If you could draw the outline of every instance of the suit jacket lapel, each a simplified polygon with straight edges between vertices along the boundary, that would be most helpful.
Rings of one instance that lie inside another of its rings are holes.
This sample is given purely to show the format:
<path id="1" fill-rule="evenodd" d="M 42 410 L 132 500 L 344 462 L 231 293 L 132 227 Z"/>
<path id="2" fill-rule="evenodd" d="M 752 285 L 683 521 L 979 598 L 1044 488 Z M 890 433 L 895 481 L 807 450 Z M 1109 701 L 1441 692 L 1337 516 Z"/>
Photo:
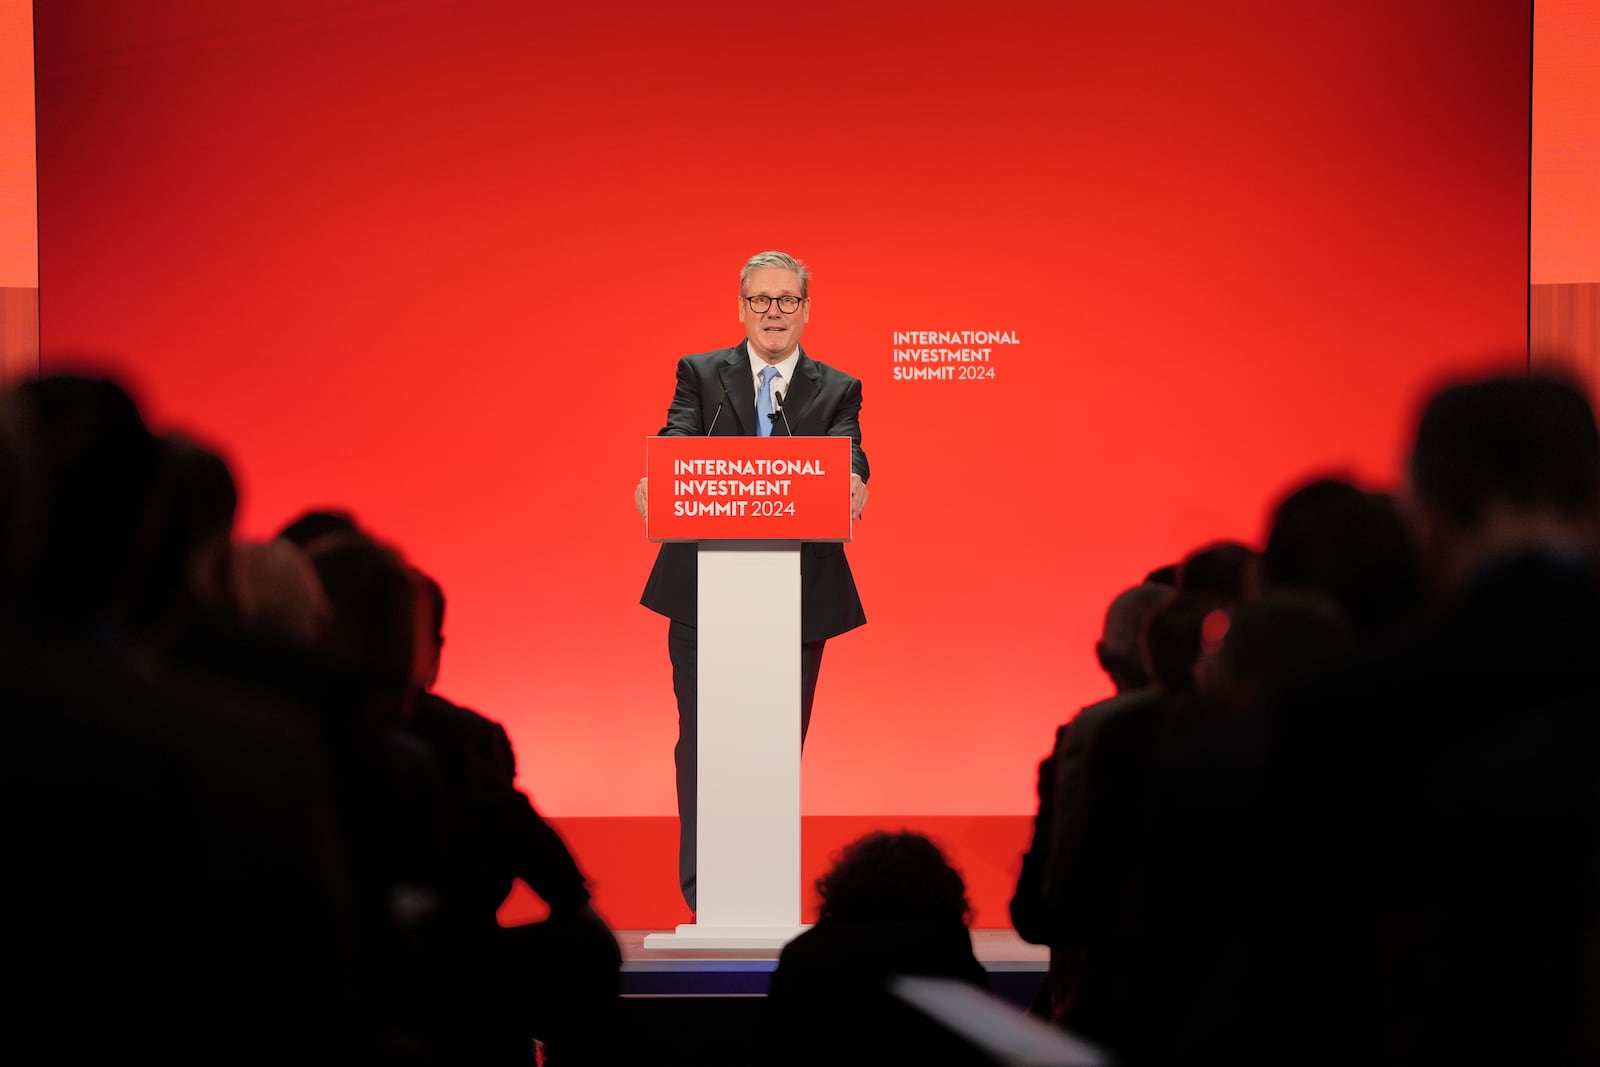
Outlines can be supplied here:
<path id="1" fill-rule="evenodd" d="M 719 371 L 720 381 L 729 394 L 728 409 L 720 416 L 724 422 L 732 417 L 739 433 L 745 435 L 755 435 L 755 390 L 746 341 L 733 348 Z M 781 416 L 778 424 L 793 430 L 796 436 L 805 436 L 800 427 L 810 407 L 820 393 L 819 381 L 821 373 L 816 363 L 801 349 L 793 377 L 784 396 L 783 410 L 787 423 Z"/>
<path id="2" fill-rule="evenodd" d="M 723 411 L 722 420 L 733 419 L 728 435 L 754 435 L 755 397 L 753 378 L 746 346 L 748 342 L 744 342 L 732 349 L 719 372 L 720 379 L 729 396 L 728 409 Z M 732 433 L 732 427 L 737 427 L 738 433 Z"/>
<path id="3" fill-rule="evenodd" d="M 816 364 L 802 349 L 798 358 L 793 379 L 784 398 L 783 411 L 787 419 L 787 428 L 793 431 L 795 436 L 806 436 L 801 426 L 813 401 L 818 397 L 820 372 Z M 783 424 L 784 420 L 780 416 L 779 423 Z"/>

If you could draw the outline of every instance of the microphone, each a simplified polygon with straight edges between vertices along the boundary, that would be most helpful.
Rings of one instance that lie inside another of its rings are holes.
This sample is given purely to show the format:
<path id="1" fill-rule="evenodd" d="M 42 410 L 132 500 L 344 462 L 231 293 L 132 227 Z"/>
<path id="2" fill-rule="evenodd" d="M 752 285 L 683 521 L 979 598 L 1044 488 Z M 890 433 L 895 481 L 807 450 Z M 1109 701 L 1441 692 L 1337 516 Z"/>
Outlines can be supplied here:
<path id="1" fill-rule="evenodd" d="M 729 401 L 730 397 L 727 389 L 723 388 L 720 395 L 718 404 L 713 417 L 706 433 L 706 436 L 710 436 L 723 409 Z"/>
<path id="2" fill-rule="evenodd" d="M 781 414 L 788 436 L 793 437 L 792 429 L 787 419 L 786 413 L 783 406 L 784 400 L 784 393 L 774 390 L 773 395 L 774 407 L 775 411 L 770 417 L 775 423 Z"/>

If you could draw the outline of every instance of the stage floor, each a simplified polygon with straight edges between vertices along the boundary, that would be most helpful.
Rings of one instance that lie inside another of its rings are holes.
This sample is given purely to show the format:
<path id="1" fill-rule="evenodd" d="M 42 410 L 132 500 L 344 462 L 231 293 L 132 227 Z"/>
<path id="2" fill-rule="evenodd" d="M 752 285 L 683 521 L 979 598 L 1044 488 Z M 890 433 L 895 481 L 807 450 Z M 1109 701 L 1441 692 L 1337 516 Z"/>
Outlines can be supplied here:
<path id="1" fill-rule="evenodd" d="M 615 932 L 623 952 L 623 995 L 627 997 L 741 997 L 764 996 L 780 950 L 776 948 L 738 949 L 670 948 L 645 948 L 645 935 L 658 931 L 625 930 Z M 1044 975 L 1048 960 L 1048 949 L 1022 941 L 1012 929 L 973 929 L 972 936 L 975 955 L 988 971 L 997 994 L 1025 1006 Z"/>
<path id="2" fill-rule="evenodd" d="M 889 814 L 842 815 L 802 815 L 801 837 L 802 922 L 815 916 L 814 884 L 849 843 L 874 830 L 914 830 L 933 838 L 963 875 L 976 928 L 1010 929 L 1009 905 L 1033 831 L 1033 815 L 940 816 Z M 678 823 L 675 816 L 548 817 L 588 876 L 594 906 L 614 930 L 668 931 L 693 920 L 678 885 Z M 519 881 L 501 909 L 501 922 L 512 926 L 544 917 L 544 904 Z"/>

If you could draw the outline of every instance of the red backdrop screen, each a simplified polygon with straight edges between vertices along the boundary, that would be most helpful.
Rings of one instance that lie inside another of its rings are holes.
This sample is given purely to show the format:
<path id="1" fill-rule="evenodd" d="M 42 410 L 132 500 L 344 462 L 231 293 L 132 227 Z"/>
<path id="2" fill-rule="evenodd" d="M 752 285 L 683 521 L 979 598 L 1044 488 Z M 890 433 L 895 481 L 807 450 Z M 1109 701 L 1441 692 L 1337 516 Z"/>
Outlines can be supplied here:
<path id="1" fill-rule="evenodd" d="M 654 551 L 630 502 L 648 437 L 663 425 L 678 356 L 738 342 L 737 270 L 752 252 L 783 248 L 814 268 L 807 351 L 862 378 L 872 500 L 848 548 L 870 622 L 829 644 L 803 770 L 807 813 L 1031 814 L 1035 769 L 1059 721 L 1109 690 L 1091 651 L 1108 600 L 1150 570 L 1215 537 L 1259 540 L 1269 503 L 1298 479 L 1332 468 L 1392 481 L 1420 392 L 1441 373 L 1526 350 L 1530 16 L 1529 0 L 1310 0 L 1304 3 L 810 3 L 797 8 L 611 3 L 66 0 L 37 7 L 43 369 L 91 362 L 125 375 L 156 424 L 186 428 L 223 448 L 241 482 L 243 534 L 260 538 L 307 506 L 347 506 L 441 580 L 450 600 L 441 690 L 506 722 L 535 800 L 552 816 L 671 814 L 675 721 L 663 621 L 637 604 Z"/>

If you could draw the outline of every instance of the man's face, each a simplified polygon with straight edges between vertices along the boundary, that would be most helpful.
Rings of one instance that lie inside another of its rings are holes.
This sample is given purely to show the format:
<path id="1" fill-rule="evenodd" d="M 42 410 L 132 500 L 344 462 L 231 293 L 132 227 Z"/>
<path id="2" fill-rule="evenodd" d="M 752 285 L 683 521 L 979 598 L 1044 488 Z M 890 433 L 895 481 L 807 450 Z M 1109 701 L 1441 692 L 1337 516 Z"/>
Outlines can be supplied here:
<path id="1" fill-rule="evenodd" d="M 739 316 L 746 329 L 751 352 L 769 364 L 776 364 L 787 358 L 799 344 L 804 327 L 809 318 L 810 299 L 802 299 L 800 305 L 791 313 L 784 313 L 777 299 L 784 296 L 802 297 L 801 281 L 795 272 L 777 268 L 764 268 L 751 275 L 740 299 Z M 772 298 L 767 308 L 760 313 L 751 309 L 747 297 L 764 296 Z"/>

